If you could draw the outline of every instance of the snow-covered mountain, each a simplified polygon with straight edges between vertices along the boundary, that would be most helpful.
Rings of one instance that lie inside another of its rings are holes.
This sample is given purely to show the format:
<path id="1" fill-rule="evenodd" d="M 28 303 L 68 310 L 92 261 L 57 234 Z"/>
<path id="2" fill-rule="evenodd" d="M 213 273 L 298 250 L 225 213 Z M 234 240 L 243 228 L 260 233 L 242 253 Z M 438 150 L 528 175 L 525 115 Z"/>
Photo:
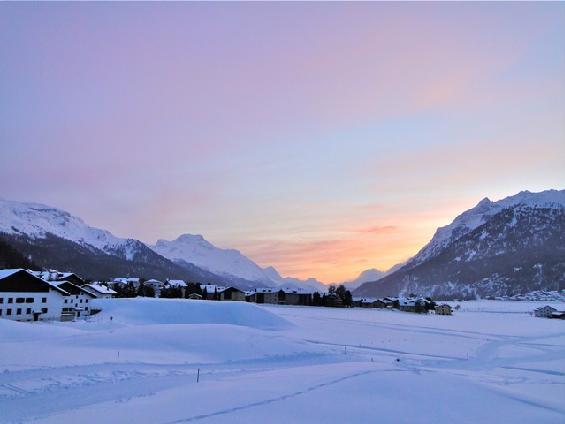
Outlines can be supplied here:
<path id="1" fill-rule="evenodd" d="M 133 260 L 135 254 L 145 247 L 142 242 L 132 239 L 122 239 L 115 236 L 108 231 L 89 226 L 81 219 L 65 211 L 38 203 L 32 203 L 9 201 L 0 199 L 0 233 L 19 235 L 24 235 L 32 239 L 45 239 L 48 234 L 74 242 L 86 248 L 94 248 L 106 253 L 121 256 L 127 260 Z"/>
<path id="2" fill-rule="evenodd" d="M 398 269 L 404 265 L 406 265 L 403 263 L 395 265 L 386 271 L 382 271 L 374 268 L 365 270 L 360 273 L 358 277 L 350 281 L 347 281 L 343 283 L 348 289 L 352 290 L 367 282 L 376 281 L 390 274 Z"/>
<path id="3" fill-rule="evenodd" d="M 304 280 L 283 277 L 272 267 L 262 268 L 235 249 L 222 249 L 214 246 L 200 235 L 185 234 L 172 241 L 160 240 L 151 248 L 138 240 L 117 237 L 108 231 L 87 225 L 83 220 L 63 210 L 37 203 L 17 202 L 0 199 L 0 239 L 8 248 L 13 249 L 40 266 L 70 270 L 94 278 L 129 275 L 159 278 L 173 277 L 205 282 L 232 284 L 243 289 L 262 286 L 307 287 L 317 289 L 324 286 L 314 279 Z"/>
<path id="4" fill-rule="evenodd" d="M 473 208 L 456 217 L 451 224 L 438 229 L 430 242 L 403 267 L 376 282 L 365 283 L 356 290 L 354 294 L 369 296 L 394 295 L 411 292 L 445 298 L 452 297 L 496 296 L 509 295 L 543 289 L 557 290 L 565 288 L 565 190 L 549 190 L 539 193 L 522 192 L 496 202 L 484 199 Z"/>
<path id="5" fill-rule="evenodd" d="M 40 267 L 70 270 L 92 279 L 103 279 L 119 276 L 136 276 L 150 278 L 180 278 L 206 282 L 218 282 L 218 276 L 189 264 L 182 267 L 156 253 L 139 240 L 118 238 L 108 231 L 89 226 L 81 219 L 65 211 L 42 204 L 10 201 L 0 199 L 0 238 L 3 247 L 0 254 L 5 255 L 8 250 L 17 252 L 27 260 Z"/>
<path id="6" fill-rule="evenodd" d="M 385 276 L 385 272 L 374 268 L 368 269 L 361 272 L 358 277 L 352 280 L 343 283 L 348 289 L 352 290 L 358 287 L 362 284 L 366 282 L 372 281 L 376 281 Z"/>
<path id="7" fill-rule="evenodd" d="M 234 277 L 243 279 L 271 287 L 281 286 L 294 288 L 299 287 L 305 287 L 319 289 L 324 286 L 314 279 L 303 280 L 282 277 L 274 267 L 262 268 L 250 259 L 237 250 L 216 247 L 200 235 L 184 234 L 173 240 L 158 240 L 155 245 L 150 247 L 157 253 L 177 263 L 192 263 L 198 267 L 209 271 L 215 274 L 227 277 Z"/>
<path id="8" fill-rule="evenodd" d="M 197 266 L 220 275 L 234 276 L 252 281 L 261 281 L 270 282 L 271 278 L 264 270 L 237 250 L 233 249 L 224 249 L 216 247 L 206 240 L 200 235 L 184 234 L 173 240 L 158 240 L 154 246 L 150 246 L 153 250 L 161 255 L 174 261 L 183 261 L 195 264 Z"/>
<path id="9" fill-rule="evenodd" d="M 493 202 L 486 197 L 478 203 L 475 207 L 464 212 L 455 218 L 452 223 L 446 226 L 438 228 L 431 241 L 412 258 L 408 262 L 408 264 L 419 264 L 436 255 L 451 243 L 485 223 L 496 214 L 505 209 L 515 207 L 519 205 L 524 208 L 561 208 L 565 207 L 565 190 L 549 190 L 538 193 L 532 193 L 528 191 L 523 191 L 515 195 L 507 197 L 497 202 Z"/>

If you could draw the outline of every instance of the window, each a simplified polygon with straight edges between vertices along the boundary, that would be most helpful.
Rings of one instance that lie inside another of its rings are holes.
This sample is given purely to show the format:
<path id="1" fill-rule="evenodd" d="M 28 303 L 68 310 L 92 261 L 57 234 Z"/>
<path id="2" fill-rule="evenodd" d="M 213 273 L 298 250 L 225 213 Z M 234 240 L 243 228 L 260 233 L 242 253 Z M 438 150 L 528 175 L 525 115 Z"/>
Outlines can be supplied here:
<path id="1" fill-rule="evenodd" d="M 25 303 L 25 298 L 16 298 L 16 303 Z"/>
<path id="2" fill-rule="evenodd" d="M 0 298 L 0 304 L 3 304 L 4 302 L 4 298 Z"/>
<path id="3" fill-rule="evenodd" d="M 83 303 L 83 300 L 81 298 L 80 303 Z"/>
<path id="4" fill-rule="evenodd" d="M 8 298 L 8 303 L 13 303 L 13 298 Z"/>
<path id="5" fill-rule="evenodd" d="M 21 308 L 17 308 L 16 314 L 18 315 L 22 315 L 21 314 L 22 309 Z"/>
<path id="6" fill-rule="evenodd" d="M 45 298 L 42 298 L 42 303 L 46 303 L 47 302 L 47 298 L 43 297 Z"/>
<path id="7" fill-rule="evenodd" d="M 85 303 L 88 303 L 89 300 L 87 299 L 86 298 Z"/>
<path id="8" fill-rule="evenodd" d="M 80 298 L 78 297 L 80 296 L 76 295 L 76 299 Z"/>
<path id="9" fill-rule="evenodd" d="M 8 316 L 12 314 L 12 310 L 11 309 L 7 309 L 6 311 L 6 315 L 8 315 Z"/>
<path id="10" fill-rule="evenodd" d="M 32 298 L 26 298 L 26 303 L 33 303 L 34 301 L 34 299 Z"/>
<path id="11" fill-rule="evenodd" d="M 0 316 L 2 316 L 3 311 L 4 310 L 0 309 Z"/>
<path id="12" fill-rule="evenodd" d="M 25 313 L 30 314 L 32 313 L 32 308 L 27 308 L 27 312 Z"/>
<path id="13" fill-rule="evenodd" d="M 65 299 L 64 303 L 67 303 L 68 301 L 68 299 Z"/>
<path id="14" fill-rule="evenodd" d="M 42 308 L 42 313 L 46 314 L 48 312 L 48 308 Z"/>

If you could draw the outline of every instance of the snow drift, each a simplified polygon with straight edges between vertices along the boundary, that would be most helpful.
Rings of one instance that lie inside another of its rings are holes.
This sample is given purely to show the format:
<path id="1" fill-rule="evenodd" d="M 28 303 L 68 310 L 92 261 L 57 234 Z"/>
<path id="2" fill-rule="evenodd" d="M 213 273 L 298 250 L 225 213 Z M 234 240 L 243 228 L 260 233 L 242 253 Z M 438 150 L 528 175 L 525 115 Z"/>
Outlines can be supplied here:
<path id="1" fill-rule="evenodd" d="M 174 299 L 135 298 L 137 299 L 127 299 L 97 300 L 93 302 L 93 307 L 100 307 L 103 311 L 99 316 L 95 315 L 93 319 L 107 319 L 111 316 L 113 321 L 117 323 L 133 324 L 222 324 L 244 326 L 264 330 L 282 330 L 292 326 L 289 322 L 278 316 L 253 304 L 242 302 L 220 302 Z"/>

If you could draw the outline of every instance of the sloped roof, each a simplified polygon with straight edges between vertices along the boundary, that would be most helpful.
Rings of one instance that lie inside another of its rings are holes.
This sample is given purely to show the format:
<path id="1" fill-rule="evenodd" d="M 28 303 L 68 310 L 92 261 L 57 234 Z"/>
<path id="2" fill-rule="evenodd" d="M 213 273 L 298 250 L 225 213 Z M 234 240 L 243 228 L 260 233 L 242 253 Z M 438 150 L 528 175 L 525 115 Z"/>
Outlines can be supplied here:
<path id="1" fill-rule="evenodd" d="M 118 293 L 104 285 L 98 284 L 96 283 L 92 283 L 85 286 L 92 289 L 96 292 L 102 294 L 116 294 Z"/>

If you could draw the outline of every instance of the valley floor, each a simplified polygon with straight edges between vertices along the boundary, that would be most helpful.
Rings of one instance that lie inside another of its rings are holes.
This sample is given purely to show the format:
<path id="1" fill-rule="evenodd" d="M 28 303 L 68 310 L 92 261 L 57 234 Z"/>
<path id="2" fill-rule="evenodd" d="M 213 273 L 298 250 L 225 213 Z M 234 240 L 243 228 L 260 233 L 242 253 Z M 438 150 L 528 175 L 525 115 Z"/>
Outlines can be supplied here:
<path id="1" fill-rule="evenodd" d="M 0 319 L 0 422 L 79 423 L 137 422 L 142 423 L 248 423 L 252 422 L 285 423 L 308 422 L 362 423 L 375 422 L 414 423 L 444 422 L 473 423 L 490 421 L 524 423 L 565 423 L 565 321 L 534 318 L 527 313 L 540 304 L 533 302 L 464 302 L 454 316 L 420 315 L 384 310 L 265 306 L 234 302 L 216 302 L 139 299 L 102 301 L 104 312 L 86 322 L 64 323 L 18 323 Z"/>

